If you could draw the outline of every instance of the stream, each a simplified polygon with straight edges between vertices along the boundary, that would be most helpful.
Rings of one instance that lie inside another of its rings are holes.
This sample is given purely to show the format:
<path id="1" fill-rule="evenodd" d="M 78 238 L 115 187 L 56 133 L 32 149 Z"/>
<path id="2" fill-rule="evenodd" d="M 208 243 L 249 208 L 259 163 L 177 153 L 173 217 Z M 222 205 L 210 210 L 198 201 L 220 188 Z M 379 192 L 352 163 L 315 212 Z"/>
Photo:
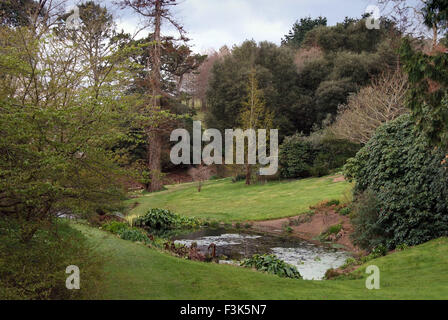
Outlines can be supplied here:
<path id="1" fill-rule="evenodd" d="M 207 254 L 208 246 L 213 242 L 216 246 L 216 254 L 218 257 L 222 255 L 227 256 L 226 260 L 220 260 L 220 263 L 237 263 L 232 261 L 239 261 L 245 258 L 250 257 L 254 254 L 274 254 L 280 259 L 287 263 L 295 266 L 305 280 L 322 280 L 326 271 L 331 268 L 337 268 L 343 265 L 350 254 L 344 251 L 319 245 L 303 240 L 291 237 L 282 237 L 270 235 L 263 235 L 245 232 L 240 230 L 236 232 L 235 230 L 230 231 L 223 228 L 213 229 L 206 228 L 195 232 L 174 237 L 175 243 L 183 244 L 189 247 L 195 241 L 200 252 Z"/>

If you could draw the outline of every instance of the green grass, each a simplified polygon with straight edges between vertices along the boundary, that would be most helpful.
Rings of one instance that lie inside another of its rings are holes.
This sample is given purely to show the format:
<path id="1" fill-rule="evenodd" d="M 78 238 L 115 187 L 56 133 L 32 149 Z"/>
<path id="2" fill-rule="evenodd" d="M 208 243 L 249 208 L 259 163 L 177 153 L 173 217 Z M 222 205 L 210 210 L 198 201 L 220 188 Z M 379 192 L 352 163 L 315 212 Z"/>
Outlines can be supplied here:
<path id="1" fill-rule="evenodd" d="M 141 215 L 151 208 L 165 208 L 180 214 L 213 219 L 224 222 L 254 220 L 262 220 L 286 217 L 296 215 L 307 211 L 309 207 L 323 200 L 339 199 L 343 202 L 349 199 L 351 184 L 345 181 L 333 182 L 333 178 L 324 177 L 320 178 L 311 178 L 291 181 L 271 182 L 261 185 L 254 185 L 246 186 L 244 181 L 232 183 L 230 179 L 224 179 L 209 181 L 203 186 L 201 192 L 197 192 L 196 183 L 168 186 L 168 190 L 160 192 L 147 194 L 127 202 L 130 204 L 136 201 L 140 204 L 130 212 L 130 216 Z"/>
<path id="2" fill-rule="evenodd" d="M 448 238 L 437 239 L 414 248 L 392 254 L 369 262 L 380 267 L 380 290 L 369 290 L 365 288 L 365 279 L 314 281 L 285 279 L 255 271 L 234 266 L 195 262 L 174 257 L 132 242 L 123 240 L 103 231 L 85 226 L 76 225 L 100 251 L 106 255 L 104 293 L 103 298 L 110 299 L 448 299 Z M 365 265 L 360 271 L 364 272 Z"/>

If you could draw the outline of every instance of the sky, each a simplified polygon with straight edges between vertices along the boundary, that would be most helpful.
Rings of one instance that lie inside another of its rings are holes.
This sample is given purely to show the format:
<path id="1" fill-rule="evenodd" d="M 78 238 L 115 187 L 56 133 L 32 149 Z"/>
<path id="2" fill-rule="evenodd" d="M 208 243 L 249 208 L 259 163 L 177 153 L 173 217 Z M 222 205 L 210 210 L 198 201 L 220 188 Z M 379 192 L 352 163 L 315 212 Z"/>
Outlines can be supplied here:
<path id="1" fill-rule="evenodd" d="M 187 32 L 187 36 L 191 39 L 190 44 L 195 52 L 204 52 L 210 49 L 217 50 L 224 45 L 231 47 L 235 44 L 239 44 L 248 38 L 257 41 L 267 40 L 279 44 L 282 38 L 291 28 L 294 22 L 301 18 L 310 16 L 314 18 L 320 16 L 327 17 L 329 25 L 333 25 L 344 20 L 345 16 L 359 18 L 370 4 L 375 4 L 376 0 L 180 0 L 180 4 L 176 6 L 173 15 L 184 27 Z M 139 17 L 130 10 L 121 10 L 111 5 L 113 1 L 103 0 L 99 1 L 113 9 L 119 28 L 131 33 L 138 29 Z M 165 27 L 164 34 L 173 35 L 174 30 Z"/>

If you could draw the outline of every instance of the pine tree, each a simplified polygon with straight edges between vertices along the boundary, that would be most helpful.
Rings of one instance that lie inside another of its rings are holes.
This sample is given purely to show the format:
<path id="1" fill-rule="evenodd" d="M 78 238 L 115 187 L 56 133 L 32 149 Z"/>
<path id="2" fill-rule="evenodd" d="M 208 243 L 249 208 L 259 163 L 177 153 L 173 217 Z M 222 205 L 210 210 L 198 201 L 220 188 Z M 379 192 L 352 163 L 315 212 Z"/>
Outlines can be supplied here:
<path id="1" fill-rule="evenodd" d="M 263 97 L 263 93 L 261 89 L 259 89 L 255 68 L 251 68 L 248 79 L 247 88 L 247 95 L 245 101 L 243 101 L 243 107 L 240 115 L 241 119 L 240 121 L 243 129 L 268 129 L 272 128 L 273 115 L 271 111 L 268 111 Z M 246 167 L 246 184 L 249 185 L 251 176 L 251 165 L 247 160 Z"/>

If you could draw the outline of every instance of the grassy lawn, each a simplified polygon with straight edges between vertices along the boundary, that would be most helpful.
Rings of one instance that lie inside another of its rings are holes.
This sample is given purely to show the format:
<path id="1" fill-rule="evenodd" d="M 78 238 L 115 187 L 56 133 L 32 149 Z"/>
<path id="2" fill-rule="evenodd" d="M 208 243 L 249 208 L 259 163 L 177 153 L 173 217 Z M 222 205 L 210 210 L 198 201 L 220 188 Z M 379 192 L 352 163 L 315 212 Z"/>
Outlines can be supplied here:
<path id="1" fill-rule="evenodd" d="M 180 214 L 213 219 L 225 222 L 235 221 L 272 219 L 296 215 L 307 211 L 310 206 L 324 200 L 338 199 L 345 202 L 350 198 L 351 184 L 345 181 L 333 182 L 333 178 L 327 177 L 311 178 L 292 181 L 270 182 L 263 185 L 257 185 L 245 186 L 244 181 L 233 183 L 228 179 L 224 179 L 207 182 L 199 193 L 195 183 L 168 186 L 168 190 L 156 193 L 147 194 L 127 202 L 131 204 L 136 201 L 140 204 L 131 211 L 131 216 L 140 215 L 150 208 L 165 208 Z"/>
<path id="2" fill-rule="evenodd" d="M 123 240 L 103 231 L 81 225 L 76 225 L 107 258 L 105 270 L 104 298 L 109 299 L 448 299 L 448 238 L 437 239 L 416 247 L 368 262 L 379 267 L 381 286 L 380 290 L 369 290 L 365 288 L 365 279 L 312 281 L 287 279 L 233 266 L 196 262 L 177 258 L 129 241 Z"/>

